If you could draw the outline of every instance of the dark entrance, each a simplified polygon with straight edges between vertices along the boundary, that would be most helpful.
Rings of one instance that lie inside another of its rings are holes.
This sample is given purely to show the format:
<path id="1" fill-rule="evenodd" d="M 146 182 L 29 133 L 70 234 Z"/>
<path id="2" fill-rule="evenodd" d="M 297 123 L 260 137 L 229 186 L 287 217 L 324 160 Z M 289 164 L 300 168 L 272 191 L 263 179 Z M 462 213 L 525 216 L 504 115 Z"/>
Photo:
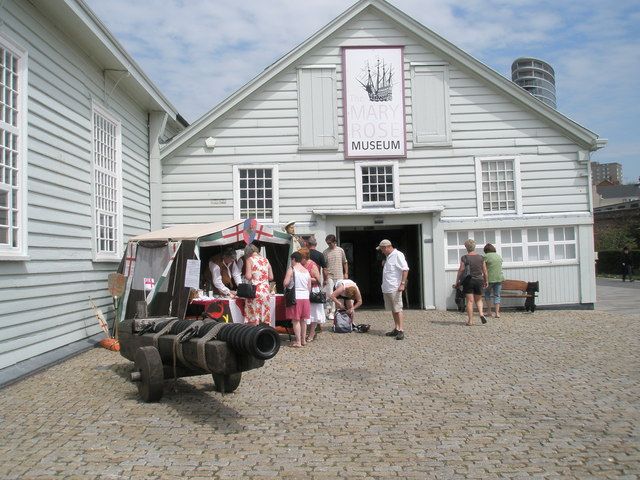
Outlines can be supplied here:
<path id="1" fill-rule="evenodd" d="M 381 289 L 382 263 L 385 256 L 375 249 L 382 239 L 389 239 L 393 245 L 405 254 L 410 270 L 408 279 L 407 294 L 404 300 L 406 309 L 424 309 L 421 280 L 421 262 L 420 249 L 421 227 L 417 225 L 406 225 L 404 226 L 392 226 L 338 227 L 338 242 L 345 251 L 349 265 L 349 275 L 359 286 L 363 299 L 363 308 L 383 308 L 384 304 Z"/>

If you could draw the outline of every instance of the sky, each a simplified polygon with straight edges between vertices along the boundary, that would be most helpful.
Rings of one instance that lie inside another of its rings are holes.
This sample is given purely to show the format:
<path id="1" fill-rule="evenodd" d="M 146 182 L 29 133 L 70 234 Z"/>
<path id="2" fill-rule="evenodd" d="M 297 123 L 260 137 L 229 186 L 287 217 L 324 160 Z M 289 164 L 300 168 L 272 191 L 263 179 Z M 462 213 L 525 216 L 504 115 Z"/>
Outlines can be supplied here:
<path id="1" fill-rule="evenodd" d="M 622 163 L 625 183 L 636 182 L 640 176 L 640 0 L 450 0 L 390 0 L 392 4 L 450 42 L 509 79 L 511 63 L 518 57 L 528 56 L 539 58 L 551 64 L 556 71 L 556 91 L 558 111 L 609 141 L 606 147 L 592 154 L 592 161 Z M 356 1 L 330 0 L 85 0 L 147 75 L 187 121 L 192 122 L 204 115 L 221 101 L 350 7 Z"/>

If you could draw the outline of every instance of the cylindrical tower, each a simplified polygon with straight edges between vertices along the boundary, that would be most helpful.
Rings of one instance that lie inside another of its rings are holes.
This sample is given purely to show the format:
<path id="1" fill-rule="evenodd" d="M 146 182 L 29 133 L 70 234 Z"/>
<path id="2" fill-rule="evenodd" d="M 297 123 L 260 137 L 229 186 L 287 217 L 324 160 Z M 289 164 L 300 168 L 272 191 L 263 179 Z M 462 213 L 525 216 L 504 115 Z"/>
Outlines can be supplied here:
<path id="1" fill-rule="evenodd" d="M 541 60 L 534 58 L 523 57 L 515 60 L 512 64 L 512 81 L 526 90 L 540 100 L 555 109 L 556 105 L 555 74 L 554 69 L 547 63 Z"/>

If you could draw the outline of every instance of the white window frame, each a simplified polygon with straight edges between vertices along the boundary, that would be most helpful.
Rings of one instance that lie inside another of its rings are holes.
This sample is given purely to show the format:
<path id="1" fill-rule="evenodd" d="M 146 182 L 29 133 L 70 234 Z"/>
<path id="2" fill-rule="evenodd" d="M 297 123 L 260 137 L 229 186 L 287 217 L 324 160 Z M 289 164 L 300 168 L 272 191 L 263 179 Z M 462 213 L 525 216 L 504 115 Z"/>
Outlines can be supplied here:
<path id="1" fill-rule="evenodd" d="M 544 262 L 551 261 L 553 254 L 551 251 L 554 247 L 551 234 L 549 227 L 529 227 L 523 230 L 523 243 L 526 238 L 526 251 L 525 258 L 531 262 Z M 530 247 L 536 247 L 539 255 L 541 247 L 546 247 L 548 259 L 541 259 L 529 260 L 531 256 L 530 251 Z M 540 232 L 546 229 L 546 240 L 540 240 Z M 535 241 L 533 236 L 530 232 L 536 230 L 535 237 Z"/>
<path id="2" fill-rule="evenodd" d="M 449 64 L 437 62 L 411 62 L 411 74 L 412 88 L 411 86 L 412 100 L 411 106 L 412 112 L 412 146 L 418 148 L 423 147 L 439 147 L 452 145 L 451 119 L 450 106 L 450 94 L 449 85 L 450 81 L 449 72 Z M 418 101 L 416 98 L 417 89 L 415 87 L 415 80 L 416 76 L 441 72 L 443 75 L 443 108 L 445 127 L 444 139 L 434 134 L 434 139 L 430 141 L 418 141 L 419 130 L 415 128 L 416 122 L 413 112 L 417 107 Z"/>
<path id="3" fill-rule="evenodd" d="M 298 150 L 303 151 L 332 150 L 337 150 L 339 146 L 338 131 L 338 108 L 337 85 L 337 69 L 335 65 L 310 65 L 308 66 L 302 66 L 297 69 L 298 92 L 298 125 L 299 129 L 298 140 Z M 310 70 L 331 70 L 332 74 L 331 78 L 332 82 L 332 103 L 333 133 L 331 136 L 333 139 L 333 145 L 303 145 L 302 140 L 303 121 L 302 108 L 302 84 L 301 77 L 303 71 L 308 71 Z"/>
<path id="4" fill-rule="evenodd" d="M 516 155 L 508 156 L 497 156 L 475 157 L 476 189 L 477 213 L 478 217 L 486 217 L 522 215 L 521 175 L 520 168 L 520 158 Z M 515 210 L 494 211 L 484 211 L 483 203 L 482 168 L 482 163 L 494 162 L 499 161 L 512 161 L 514 173 L 514 186 Z"/>
<path id="5" fill-rule="evenodd" d="M 398 162 L 394 161 L 359 161 L 354 162 L 356 185 L 356 209 L 362 209 L 389 208 L 400 208 L 399 181 L 399 169 Z M 392 167 L 393 183 L 393 202 L 363 202 L 363 193 L 362 170 L 363 167 Z"/>
<path id="6" fill-rule="evenodd" d="M 272 206 L 273 218 L 257 219 L 266 224 L 277 224 L 279 221 L 279 169 L 277 165 L 263 164 L 249 164 L 247 165 L 233 165 L 233 214 L 235 219 L 243 218 L 241 216 L 240 205 L 240 170 L 250 170 L 257 169 L 272 170 Z"/>
<path id="7" fill-rule="evenodd" d="M 27 185 L 28 167 L 27 146 L 28 134 L 27 130 L 28 124 L 28 52 L 6 34 L 0 32 L 0 45 L 18 59 L 18 112 L 17 127 L 2 124 L 5 129 L 17 135 L 18 173 L 17 185 L 18 189 L 17 199 L 18 213 L 17 220 L 19 229 L 17 247 L 5 245 L 0 246 L 0 260 L 28 260 L 28 244 Z"/>
<path id="8" fill-rule="evenodd" d="M 123 253 L 124 238 L 123 231 L 123 198 L 122 175 L 122 133 L 121 122 L 116 117 L 103 107 L 95 103 L 92 103 L 91 116 L 91 163 L 92 209 L 92 250 L 94 262 L 113 262 L 121 260 Z M 102 252 L 98 250 L 97 242 L 98 242 L 96 231 L 98 227 L 98 219 L 96 202 L 97 188 L 95 177 L 96 173 L 95 157 L 96 155 L 94 134 L 95 136 L 95 114 L 102 116 L 108 121 L 113 123 L 116 128 L 116 137 L 115 141 L 116 155 L 116 171 L 114 175 L 116 180 L 116 194 L 117 198 L 116 221 L 116 225 L 115 252 Z"/>
<path id="9" fill-rule="evenodd" d="M 498 254 L 502 255 L 502 248 L 507 247 L 521 247 L 523 259 L 522 261 L 504 261 L 503 267 L 511 267 L 557 265 L 564 265 L 577 264 L 579 252 L 578 237 L 578 225 L 561 226 L 553 225 L 551 226 L 528 226 L 492 229 L 465 230 L 464 229 L 445 231 L 445 260 L 447 269 L 458 268 L 460 255 L 467 252 L 463 244 L 453 245 L 448 244 L 450 234 L 456 234 L 459 242 L 464 236 L 463 243 L 468 238 L 476 238 L 478 233 L 483 233 L 485 240 L 487 232 L 492 232 L 495 239 L 494 245 Z M 549 260 L 529 260 L 529 245 L 539 246 L 544 245 L 549 245 Z M 570 245 L 574 245 L 575 258 L 567 259 L 557 259 L 555 255 L 555 245 Z M 548 233 L 548 241 L 542 241 L 530 242 L 528 236 L 528 229 L 546 229 Z M 522 243 L 502 242 L 502 231 L 511 231 L 516 230 L 520 231 Z M 566 240 L 566 236 L 561 240 L 555 240 L 555 228 L 573 229 L 573 240 Z M 457 256 L 455 264 L 449 262 L 449 254 L 451 250 L 457 251 Z M 483 254 L 484 245 L 480 241 L 476 247 L 476 253 Z"/>

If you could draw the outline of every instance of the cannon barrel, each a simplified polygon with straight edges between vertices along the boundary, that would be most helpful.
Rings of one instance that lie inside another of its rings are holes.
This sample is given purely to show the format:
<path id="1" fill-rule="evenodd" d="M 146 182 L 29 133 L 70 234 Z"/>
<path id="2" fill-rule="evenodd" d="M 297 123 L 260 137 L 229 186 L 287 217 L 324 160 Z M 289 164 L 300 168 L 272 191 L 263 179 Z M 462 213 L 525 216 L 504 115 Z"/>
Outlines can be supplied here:
<path id="1" fill-rule="evenodd" d="M 222 325 L 217 334 L 217 339 L 228 343 L 232 349 L 239 353 L 250 355 L 259 359 L 266 360 L 271 358 L 276 355 L 280 347 L 280 338 L 276 331 L 271 327 L 266 325 L 250 326 L 242 324 L 228 323 Z M 214 322 L 208 322 L 198 329 L 198 336 L 201 337 L 217 324 Z"/>
<path id="2" fill-rule="evenodd" d="M 258 368 L 264 365 L 264 361 L 276 355 L 280 347 L 280 339 L 276 331 L 268 326 L 252 326 L 241 324 L 222 324 L 215 340 L 208 340 L 204 346 L 206 366 L 199 365 L 198 350 L 197 346 L 199 338 L 205 335 L 218 322 L 207 322 L 196 327 L 191 338 L 179 344 L 183 358 L 188 362 L 184 364 L 176 357 L 176 365 L 182 369 L 180 376 L 210 372 L 228 374 Z M 154 345 L 153 336 L 169 322 L 164 321 L 153 325 L 149 332 L 141 335 L 132 332 L 134 325 L 124 325 L 120 333 L 121 354 L 133 362 L 137 348 Z M 186 329 L 194 327 L 194 322 L 180 321 L 175 323 L 169 332 L 157 338 L 157 347 L 163 364 L 167 366 L 173 365 L 175 344 L 176 337 Z"/>

